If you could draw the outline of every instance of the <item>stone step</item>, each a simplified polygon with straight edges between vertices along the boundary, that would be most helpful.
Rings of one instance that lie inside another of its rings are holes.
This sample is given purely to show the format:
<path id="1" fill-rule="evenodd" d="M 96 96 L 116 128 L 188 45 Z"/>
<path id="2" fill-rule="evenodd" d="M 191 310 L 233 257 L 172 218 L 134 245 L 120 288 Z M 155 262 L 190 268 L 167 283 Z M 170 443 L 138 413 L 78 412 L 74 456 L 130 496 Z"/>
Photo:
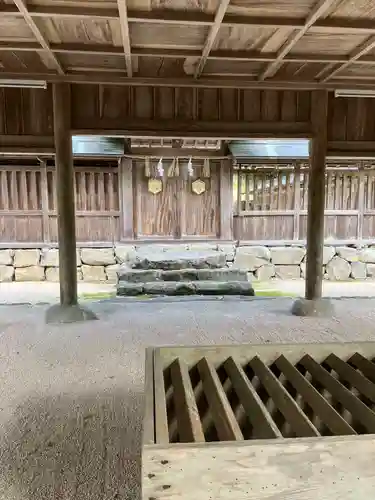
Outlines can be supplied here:
<path id="1" fill-rule="evenodd" d="M 209 281 L 156 281 L 144 283 L 140 283 L 122 282 L 118 284 L 117 291 L 117 296 L 157 295 L 177 296 L 184 295 L 238 295 L 255 296 L 254 290 L 250 282 L 246 281 L 233 281 L 221 282 Z"/>
<path id="2" fill-rule="evenodd" d="M 129 257 L 126 263 L 128 267 L 133 269 L 154 270 L 177 270 L 190 268 L 197 269 L 209 269 L 226 267 L 226 254 L 223 252 L 206 250 L 208 251 L 177 251 L 159 252 L 161 251 L 135 253 Z"/>
<path id="3" fill-rule="evenodd" d="M 228 268 L 216 269 L 194 269 L 164 270 L 154 270 L 130 269 L 126 266 L 122 266 L 118 272 L 118 276 L 119 282 L 142 283 L 164 281 L 168 282 L 171 281 L 215 281 L 219 282 L 236 281 L 248 281 L 247 271 L 242 270 Z"/>

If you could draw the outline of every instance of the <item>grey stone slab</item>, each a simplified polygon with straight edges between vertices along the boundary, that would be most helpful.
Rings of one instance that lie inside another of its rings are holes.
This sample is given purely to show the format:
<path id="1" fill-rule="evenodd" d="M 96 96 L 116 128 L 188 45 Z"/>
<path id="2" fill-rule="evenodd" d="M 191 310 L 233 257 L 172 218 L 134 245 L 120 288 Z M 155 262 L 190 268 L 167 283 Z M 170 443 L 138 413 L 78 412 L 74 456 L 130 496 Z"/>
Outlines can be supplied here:
<path id="1" fill-rule="evenodd" d="M 120 282 L 126 281 L 132 283 L 143 283 L 156 281 L 160 280 L 161 275 L 161 271 L 157 270 L 129 269 L 130 268 L 126 266 L 122 266 L 118 271 L 118 278 Z"/>
<path id="2" fill-rule="evenodd" d="M 133 296 L 140 295 L 144 293 L 144 290 L 143 283 L 142 283 L 141 283 L 119 282 L 118 286 L 117 287 L 117 295 L 120 296 Z"/>
<path id="3" fill-rule="evenodd" d="M 355 279 L 360 280 L 366 279 L 367 275 L 367 268 L 365 263 L 361 262 L 352 262 L 351 265 L 351 277 Z"/>
<path id="4" fill-rule="evenodd" d="M 242 270 L 231 267 L 232 268 L 216 269 L 209 269 L 197 270 L 198 280 L 203 281 L 214 281 L 218 282 L 237 281 L 248 281 L 248 274 L 246 270 Z"/>
<path id="5" fill-rule="evenodd" d="M 190 295 L 195 294 L 195 288 L 192 282 L 167 282 L 162 282 L 146 283 L 144 286 L 144 293 L 151 295 Z"/>
<path id="6" fill-rule="evenodd" d="M 249 281 L 231 281 L 225 282 L 203 281 L 194 282 L 194 286 L 197 294 L 206 295 L 239 295 L 254 296 L 255 294 L 253 287 Z"/>
<path id="7" fill-rule="evenodd" d="M 116 262 L 114 250 L 113 248 L 81 248 L 81 257 L 82 263 L 92 266 L 102 266 L 115 264 Z"/>
<path id="8" fill-rule="evenodd" d="M 5 250 L 0 250 L 0 265 L 3 266 L 11 266 L 13 262 L 13 258 L 14 252 L 12 249 L 3 249 Z"/>
<path id="9" fill-rule="evenodd" d="M 277 278 L 286 280 L 293 279 L 300 279 L 301 277 L 301 269 L 299 265 L 276 265 L 275 268 L 276 276 Z"/>
<path id="10" fill-rule="evenodd" d="M 345 260 L 340 257 L 336 256 L 326 265 L 326 274 L 328 275 L 328 279 L 332 280 L 343 281 L 348 279 L 350 275 L 351 271 L 351 265 Z"/>
<path id="11" fill-rule="evenodd" d="M 14 273 L 14 269 L 12 266 L 4 265 L 0 265 L 0 283 L 3 282 L 9 282 L 13 281 Z"/>
<path id="12" fill-rule="evenodd" d="M 160 279 L 167 282 L 174 281 L 194 281 L 198 279 L 198 273 L 202 272 L 202 270 L 192 269 L 182 269 L 180 270 L 160 271 Z"/>
<path id="13" fill-rule="evenodd" d="M 149 254 L 135 254 L 136 256 L 128 261 L 129 267 L 136 269 L 147 269 L 174 270 L 190 268 L 198 269 L 217 268 L 225 267 L 226 263 L 226 257 L 224 253 L 215 251 L 205 251 L 195 252 L 193 251 L 177 252 L 172 251 L 168 252 L 155 252 L 155 251 Z"/>
<path id="14" fill-rule="evenodd" d="M 306 253 L 306 249 L 303 247 L 299 247 L 274 247 L 270 249 L 271 253 L 271 260 L 274 265 L 300 265 Z"/>

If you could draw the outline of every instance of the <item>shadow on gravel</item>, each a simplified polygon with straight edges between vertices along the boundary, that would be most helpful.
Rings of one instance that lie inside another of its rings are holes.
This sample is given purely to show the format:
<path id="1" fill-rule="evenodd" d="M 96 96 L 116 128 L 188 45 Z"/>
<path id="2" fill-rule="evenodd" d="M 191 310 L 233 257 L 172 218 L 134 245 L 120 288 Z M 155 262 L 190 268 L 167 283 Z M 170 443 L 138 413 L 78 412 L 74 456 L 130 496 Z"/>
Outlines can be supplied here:
<path id="1" fill-rule="evenodd" d="M 143 394 L 118 391 L 114 393 L 108 391 L 100 394 L 64 395 L 42 399 L 30 398 L 21 404 L 4 430 L 4 435 L 0 444 L 0 500 L 138 500 L 140 496 L 140 450 L 142 409 Z"/>

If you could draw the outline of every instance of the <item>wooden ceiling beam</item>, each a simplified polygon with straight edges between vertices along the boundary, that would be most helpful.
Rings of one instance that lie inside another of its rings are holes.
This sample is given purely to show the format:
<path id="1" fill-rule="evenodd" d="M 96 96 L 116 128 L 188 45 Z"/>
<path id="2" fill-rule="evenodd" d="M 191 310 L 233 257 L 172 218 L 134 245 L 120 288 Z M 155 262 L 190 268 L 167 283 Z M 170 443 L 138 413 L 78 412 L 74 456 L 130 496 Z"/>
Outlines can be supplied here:
<path id="1" fill-rule="evenodd" d="M 151 11 L 140 11 L 128 10 L 128 22 L 140 24 L 174 24 L 190 26 L 211 26 L 214 22 L 214 16 L 203 12 L 181 12 L 174 10 L 155 9 Z M 109 8 L 105 9 L 92 7 L 55 7 L 30 5 L 27 10 L 32 18 L 57 18 L 117 20 L 119 19 L 119 13 L 117 9 Z M 375 34 L 375 21 L 370 19 L 337 17 L 319 20 L 310 27 L 310 32 L 346 34 Z M 228 14 L 223 17 L 222 26 L 231 27 L 242 26 L 242 27 L 302 29 L 305 25 L 305 19 L 293 17 L 259 17 Z M 0 16 L 23 17 L 14 5 L 6 4 L 0 6 Z"/>
<path id="2" fill-rule="evenodd" d="M 214 44 L 221 26 L 224 17 L 230 2 L 230 0 L 220 0 L 220 3 L 216 12 L 214 22 L 211 27 L 204 45 L 200 59 L 195 69 L 194 76 L 195 78 L 199 78 L 203 70 L 208 57 L 211 50 Z"/>
<path id="3" fill-rule="evenodd" d="M 62 67 L 55 54 L 51 50 L 49 44 L 41 32 L 33 19 L 30 15 L 25 3 L 24 0 L 13 0 L 16 7 L 22 16 L 25 22 L 28 26 L 43 49 L 53 63 L 57 71 L 60 75 L 64 75 L 64 71 Z M 42 61 L 44 63 L 43 58 Z"/>
<path id="4" fill-rule="evenodd" d="M 91 56 L 122 56 L 124 52 L 122 47 L 116 47 L 112 45 L 86 44 L 50 44 L 51 51 L 55 53 L 68 54 L 74 54 Z M 246 51 L 216 50 L 210 52 L 207 58 L 209 60 L 225 61 L 252 62 L 273 62 L 277 57 L 277 53 L 265 53 L 258 51 Z M 195 49 L 187 49 L 145 48 L 137 46 L 132 47 L 132 56 L 151 57 L 178 58 L 199 57 L 202 51 Z M 316 53 L 302 53 L 298 54 L 289 54 L 285 56 L 284 61 L 289 62 L 320 63 L 333 64 L 333 65 L 346 63 L 350 60 L 348 56 L 332 55 L 327 55 Z M 37 42 L 28 42 L 0 41 L 0 52 L 5 51 L 15 52 L 32 51 L 43 51 L 43 49 Z M 364 55 L 351 61 L 350 64 L 364 64 L 375 65 L 375 57 Z"/>
<path id="5" fill-rule="evenodd" d="M 348 67 L 359 60 L 369 52 L 375 48 L 375 36 L 371 36 L 354 51 L 350 55 L 347 61 L 344 62 L 337 66 L 332 67 L 331 63 L 326 67 L 327 71 L 321 74 L 321 81 L 325 82 L 334 77 Z"/>
<path id="6" fill-rule="evenodd" d="M 336 0 L 320 0 L 311 11 L 305 21 L 304 25 L 301 29 L 293 31 L 279 51 L 276 59 L 270 63 L 260 75 L 258 79 L 262 80 L 274 76 L 283 63 L 285 57 L 293 48 L 297 43 L 306 33 L 310 28 L 320 17 L 324 15 Z"/>
<path id="7" fill-rule="evenodd" d="M 121 34 L 123 46 L 125 57 L 125 63 L 128 77 L 133 77 L 133 72 L 131 54 L 131 47 L 130 40 L 128 19 L 127 8 L 127 0 L 117 0 L 118 9 L 119 13 Z"/>
<path id="8" fill-rule="evenodd" d="M 125 76 L 112 75 L 107 73 L 87 73 L 58 75 L 52 72 L 40 73 L 14 72 L 2 72 L 0 77 L 4 79 L 21 80 L 27 79 L 36 80 L 42 80 L 50 83 L 57 82 L 64 82 L 75 84 L 113 85 L 139 87 L 143 86 L 150 87 L 203 88 L 218 88 L 272 90 L 292 90 L 296 91 L 313 90 L 321 88 L 332 91 L 338 89 L 373 90 L 375 85 L 375 76 L 373 80 L 361 81 L 359 76 L 356 81 L 352 81 L 341 79 L 332 79 L 327 82 L 319 82 L 315 80 L 306 81 L 302 80 L 287 80 L 275 79 L 264 81 L 252 80 L 245 78 L 235 78 L 203 77 L 199 79 L 195 79 L 191 77 L 175 78 L 145 77 L 137 77 L 129 78 Z"/>

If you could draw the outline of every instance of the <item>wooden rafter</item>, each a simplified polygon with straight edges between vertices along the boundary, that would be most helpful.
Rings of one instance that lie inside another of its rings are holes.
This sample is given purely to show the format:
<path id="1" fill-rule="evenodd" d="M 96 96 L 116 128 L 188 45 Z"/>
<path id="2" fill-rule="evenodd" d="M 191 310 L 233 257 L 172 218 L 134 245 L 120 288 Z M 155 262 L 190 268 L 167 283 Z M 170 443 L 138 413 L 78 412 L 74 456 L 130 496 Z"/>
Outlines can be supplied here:
<path id="1" fill-rule="evenodd" d="M 259 78 L 261 80 L 274 76 L 275 74 L 282 65 L 285 57 L 305 34 L 314 23 L 331 7 L 335 0 L 320 0 L 314 7 L 306 19 L 304 26 L 300 29 L 292 33 L 287 40 L 278 53 L 277 58 L 269 64 L 261 74 Z"/>
<path id="2" fill-rule="evenodd" d="M 24 1 L 25 0 L 13 0 L 15 5 L 27 24 L 37 40 L 56 68 L 57 72 L 62 75 L 64 75 L 64 71 L 62 67 L 55 54 L 51 50 L 48 42 L 43 35 L 34 21 L 29 12 Z"/>
<path id="3" fill-rule="evenodd" d="M 375 36 L 371 36 L 352 53 L 349 57 L 349 59 L 340 64 L 338 67 L 334 67 L 330 64 L 324 69 L 326 70 L 321 77 L 324 82 L 332 78 L 345 69 L 349 66 L 357 62 L 370 51 L 375 48 Z"/>
<path id="4" fill-rule="evenodd" d="M 67 44 L 50 44 L 50 50 L 54 53 L 87 55 L 120 56 L 124 53 L 123 48 L 111 45 Z M 271 62 L 277 59 L 277 53 L 265 53 L 258 51 L 215 50 L 210 52 L 207 59 L 221 61 L 239 61 L 262 62 Z M 201 51 L 194 49 L 179 49 L 157 48 L 149 48 L 136 46 L 132 48 L 132 56 L 150 57 L 177 58 L 200 57 Z M 334 65 L 348 63 L 348 56 L 328 55 L 316 53 L 301 53 L 299 54 L 289 54 L 285 56 L 284 62 L 325 63 Z M 34 42 L 0 41 L 0 52 L 6 51 L 15 52 L 31 52 L 43 50 L 38 43 Z M 375 65 L 375 57 L 363 55 L 352 60 L 349 64 L 362 64 Z"/>
<path id="5" fill-rule="evenodd" d="M 127 10 L 127 4 L 126 0 L 117 0 L 120 22 L 122 40 L 125 57 L 126 71 L 129 78 L 133 76 L 132 62 L 131 55 L 131 47 L 130 40 L 128 19 Z"/>
<path id="6" fill-rule="evenodd" d="M 214 44 L 222 23 L 223 19 L 228 7 L 230 0 L 221 0 L 215 15 L 214 23 L 211 27 L 203 48 L 202 54 L 200 59 L 195 70 L 194 77 L 197 78 L 202 74 L 203 69 L 208 57 L 211 50 Z"/>

